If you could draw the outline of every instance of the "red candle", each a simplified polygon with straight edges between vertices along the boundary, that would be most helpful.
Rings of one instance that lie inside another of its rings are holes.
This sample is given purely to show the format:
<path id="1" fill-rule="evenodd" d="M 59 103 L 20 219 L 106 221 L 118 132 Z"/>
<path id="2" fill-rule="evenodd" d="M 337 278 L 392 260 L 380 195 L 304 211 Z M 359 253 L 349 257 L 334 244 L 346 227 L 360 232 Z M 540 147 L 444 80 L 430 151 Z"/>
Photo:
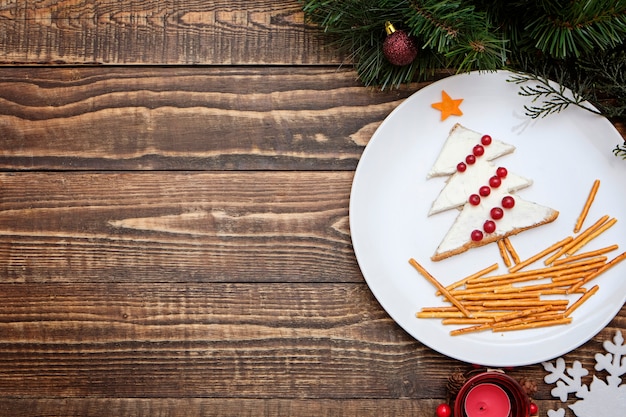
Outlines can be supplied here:
<path id="1" fill-rule="evenodd" d="M 467 417 L 509 417 L 511 410 L 511 403 L 509 397 L 503 388 L 495 384 L 489 383 L 483 383 L 475 386 L 468 392 L 465 398 L 464 407 L 465 413 Z"/>

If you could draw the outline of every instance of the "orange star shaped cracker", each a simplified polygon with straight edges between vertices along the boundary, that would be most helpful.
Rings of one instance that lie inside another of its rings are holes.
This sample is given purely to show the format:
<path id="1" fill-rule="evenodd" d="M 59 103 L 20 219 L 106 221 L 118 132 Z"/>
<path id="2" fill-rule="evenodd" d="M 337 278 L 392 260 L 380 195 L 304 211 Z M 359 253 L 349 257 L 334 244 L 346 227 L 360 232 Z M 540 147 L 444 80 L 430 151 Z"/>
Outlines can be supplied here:
<path id="1" fill-rule="evenodd" d="M 452 99 L 446 92 L 442 90 L 442 101 L 437 103 L 433 103 L 431 106 L 437 110 L 441 111 L 441 121 L 443 121 L 448 117 L 452 115 L 458 116 L 462 116 L 463 114 L 459 107 L 463 99 Z"/>

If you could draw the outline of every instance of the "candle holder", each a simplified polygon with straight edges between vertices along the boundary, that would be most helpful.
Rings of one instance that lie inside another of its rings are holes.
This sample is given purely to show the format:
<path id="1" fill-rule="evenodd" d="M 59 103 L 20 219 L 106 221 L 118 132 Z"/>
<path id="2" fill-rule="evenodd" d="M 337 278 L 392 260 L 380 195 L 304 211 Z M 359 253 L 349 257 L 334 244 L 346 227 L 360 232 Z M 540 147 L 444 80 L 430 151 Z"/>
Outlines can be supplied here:
<path id="1" fill-rule="evenodd" d="M 531 380 L 524 378 L 517 380 L 508 375 L 502 369 L 475 368 L 465 373 L 455 372 L 449 377 L 447 387 L 450 407 L 446 404 L 441 404 L 437 411 L 438 417 L 528 417 L 537 415 L 537 406 L 531 401 L 531 397 L 536 391 L 536 384 Z"/>

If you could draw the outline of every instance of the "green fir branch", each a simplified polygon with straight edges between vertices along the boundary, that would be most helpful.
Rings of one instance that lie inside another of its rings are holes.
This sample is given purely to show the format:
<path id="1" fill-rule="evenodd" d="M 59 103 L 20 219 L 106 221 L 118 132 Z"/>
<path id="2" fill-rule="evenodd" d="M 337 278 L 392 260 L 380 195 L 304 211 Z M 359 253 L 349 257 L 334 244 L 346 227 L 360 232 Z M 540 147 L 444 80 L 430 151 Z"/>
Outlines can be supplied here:
<path id="1" fill-rule="evenodd" d="M 587 100 L 584 95 L 579 92 L 570 90 L 560 83 L 551 81 L 549 79 L 535 74 L 518 72 L 507 81 L 520 85 L 519 95 L 527 97 L 531 97 L 533 103 L 540 103 L 537 105 L 525 105 L 526 115 L 534 119 L 538 118 L 542 118 L 554 113 L 558 113 L 571 105 L 574 105 L 597 114 L 601 113 L 593 107 L 588 105 Z"/>
<path id="2" fill-rule="evenodd" d="M 626 160 L 626 141 L 624 144 L 618 145 L 617 145 L 613 151 L 613 153 L 616 155 L 614 156 L 620 157 L 625 160 Z"/>
<path id="3" fill-rule="evenodd" d="M 597 0 L 593 1 L 579 0 L 553 0 L 551 1 L 536 1 L 537 9 L 525 27 L 529 37 L 535 42 L 535 46 L 541 51 L 555 58 L 579 57 L 597 50 L 608 50 L 622 44 L 626 34 L 626 1 L 620 0 Z"/>

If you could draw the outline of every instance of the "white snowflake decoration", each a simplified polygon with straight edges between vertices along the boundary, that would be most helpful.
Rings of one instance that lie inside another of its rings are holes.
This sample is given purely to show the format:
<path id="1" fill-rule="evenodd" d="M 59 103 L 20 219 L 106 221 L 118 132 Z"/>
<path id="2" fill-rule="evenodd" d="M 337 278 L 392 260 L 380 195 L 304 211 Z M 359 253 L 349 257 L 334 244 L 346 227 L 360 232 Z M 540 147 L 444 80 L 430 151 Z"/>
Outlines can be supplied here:
<path id="1" fill-rule="evenodd" d="M 580 361 L 574 361 L 571 368 L 567 368 L 563 359 L 559 357 L 555 363 L 547 362 L 542 363 L 545 370 L 550 373 L 544 377 L 544 381 L 549 384 L 556 383 L 556 387 L 551 390 L 551 394 L 562 402 L 566 402 L 570 393 L 581 399 L 568 406 L 578 417 L 624 417 L 626 410 L 626 385 L 622 385 L 622 377 L 626 372 L 626 345 L 620 331 L 617 331 L 612 342 L 608 340 L 603 343 L 603 347 L 608 353 L 604 355 L 599 353 L 595 355 L 596 364 L 594 368 L 597 372 L 605 370 L 608 374 L 605 382 L 594 375 L 591 383 L 588 387 L 582 383 L 582 378 L 590 373 L 582 367 Z M 548 410 L 547 417 L 565 417 L 565 409 L 561 408 L 555 410 Z"/>

